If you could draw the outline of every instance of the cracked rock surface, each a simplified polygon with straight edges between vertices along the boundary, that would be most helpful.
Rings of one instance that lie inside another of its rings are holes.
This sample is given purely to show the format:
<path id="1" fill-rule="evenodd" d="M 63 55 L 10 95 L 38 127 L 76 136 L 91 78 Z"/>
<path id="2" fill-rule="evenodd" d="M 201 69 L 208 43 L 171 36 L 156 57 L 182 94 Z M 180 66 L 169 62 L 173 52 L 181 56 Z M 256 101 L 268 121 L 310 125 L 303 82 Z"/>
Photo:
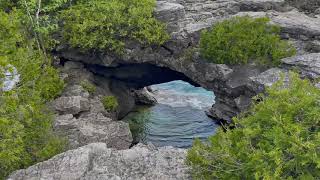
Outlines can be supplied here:
<path id="1" fill-rule="evenodd" d="M 173 180 L 178 179 L 191 179 L 187 167 L 184 162 L 186 155 L 186 150 L 169 147 L 163 147 L 157 148 L 140 144 L 130 149 L 124 150 L 118 150 L 107 148 L 107 145 L 103 143 L 93 143 L 55 156 L 49 160 L 37 164 L 26 169 L 14 172 L 8 179 L 11 180 L 35 180 L 39 179 L 54 180 L 74 180 L 78 179 L 89 180 L 115 179 L 114 180 L 126 179 L 130 180 L 145 179 Z"/>

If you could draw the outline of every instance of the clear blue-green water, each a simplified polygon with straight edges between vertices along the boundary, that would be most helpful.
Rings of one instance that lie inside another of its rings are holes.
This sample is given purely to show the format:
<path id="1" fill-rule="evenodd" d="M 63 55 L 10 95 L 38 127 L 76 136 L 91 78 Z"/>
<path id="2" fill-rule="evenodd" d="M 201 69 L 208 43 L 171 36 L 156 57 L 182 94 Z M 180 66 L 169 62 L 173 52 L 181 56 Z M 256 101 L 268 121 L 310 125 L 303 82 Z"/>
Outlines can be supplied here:
<path id="1" fill-rule="evenodd" d="M 152 86 L 153 92 L 158 101 L 157 105 L 150 107 L 139 107 L 136 112 L 130 113 L 124 120 L 129 121 L 131 130 L 134 136 L 135 142 L 151 143 L 157 146 L 172 146 L 176 147 L 187 148 L 191 146 L 194 139 L 197 138 L 204 140 L 211 135 L 214 134 L 217 127 L 213 120 L 206 116 L 204 111 L 210 107 L 214 102 L 214 94 L 200 87 L 195 87 L 183 81 L 173 81 L 168 83 L 160 84 Z"/>

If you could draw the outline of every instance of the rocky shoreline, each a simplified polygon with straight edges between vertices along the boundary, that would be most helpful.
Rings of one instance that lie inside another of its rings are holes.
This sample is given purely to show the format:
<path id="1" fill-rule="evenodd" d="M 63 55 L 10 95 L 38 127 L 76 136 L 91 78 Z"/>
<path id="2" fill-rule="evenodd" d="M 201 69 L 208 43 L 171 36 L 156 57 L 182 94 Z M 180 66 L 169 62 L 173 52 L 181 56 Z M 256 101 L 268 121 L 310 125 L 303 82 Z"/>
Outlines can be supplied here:
<path id="1" fill-rule="evenodd" d="M 143 104 L 151 105 L 157 102 L 144 87 L 154 84 L 180 79 L 197 86 L 201 86 L 214 92 L 216 96 L 215 105 L 206 113 L 215 119 L 226 122 L 230 122 L 231 118 L 244 111 L 250 106 L 252 97 L 259 93 L 263 93 L 264 89 L 280 79 L 282 73 L 286 75 L 290 69 L 300 70 L 302 77 L 312 79 L 320 89 L 320 83 L 316 80 L 320 78 L 320 7 L 315 9 L 317 1 L 302 1 L 268 0 L 168 0 L 158 1 L 155 16 L 167 24 L 171 39 L 161 47 L 148 47 L 132 42 L 128 43 L 125 55 L 121 58 L 116 56 L 99 52 L 93 52 L 84 54 L 76 49 L 71 49 L 67 46 L 61 46 L 57 51 L 56 56 L 60 61 L 57 66 L 61 71 L 61 77 L 66 81 L 67 86 L 61 96 L 49 105 L 56 113 L 54 128 L 56 132 L 67 138 L 70 150 L 56 156 L 49 160 L 35 165 L 25 170 L 20 170 L 12 174 L 8 179 L 190 179 L 188 169 L 184 163 L 187 150 L 169 147 L 156 148 L 151 145 L 137 145 L 130 149 L 133 140 L 128 123 L 117 120 L 126 116 L 136 105 Z M 282 67 L 269 69 L 252 65 L 240 66 L 229 66 L 222 64 L 212 64 L 201 59 L 196 49 L 199 39 L 199 32 L 226 18 L 244 15 L 256 17 L 266 16 L 270 18 L 272 23 L 278 24 L 282 30 L 282 37 L 291 41 L 298 49 L 297 56 L 283 59 Z M 119 102 L 117 110 L 110 112 L 105 109 L 101 100 L 103 96 L 116 96 Z M 95 92 L 89 93 L 80 83 L 89 82 L 96 87 Z"/>

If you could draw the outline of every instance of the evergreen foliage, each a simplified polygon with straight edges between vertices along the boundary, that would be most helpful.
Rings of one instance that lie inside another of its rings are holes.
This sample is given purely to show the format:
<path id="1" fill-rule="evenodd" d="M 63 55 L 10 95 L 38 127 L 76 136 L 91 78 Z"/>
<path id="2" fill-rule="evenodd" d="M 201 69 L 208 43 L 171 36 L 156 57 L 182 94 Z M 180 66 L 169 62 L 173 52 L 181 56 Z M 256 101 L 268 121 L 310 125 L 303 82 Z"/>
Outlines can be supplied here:
<path id="1" fill-rule="evenodd" d="M 96 87 L 91 83 L 87 81 L 83 81 L 82 80 L 81 85 L 83 88 L 84 89 L 90 93 L 91 94 L 92 94 L 96 91 Z"/>
<path id="2" fill-rule="evenodd" d="M 279 82 L 271 88 L 267 90 L 268 97 L 263 97 L 264 101 L 257 104 L 243 117 L 234 119 L 236 128 L 225 132 L 221 129 L 214 136 L 210 137 L 207 143 L 202 143 L 198 140 L 195 141 L 193 146 L 188 153 L 188 163 L 192 168 L 192 172 L 195 179 L 270 179 L 274 180 L 281 179 L 317 179 L 320 175 L 320 90 L 315 87 L 307 80 L 300 80 L 297 74 L 291 74 L 289 87 L 283 89 L 283 84 Z"/>
<path id="3" fill-rule="evenodd" d="M 110 0 L 106 1 L 98 0 L 92 0 L 90 1 L 80 3 L 62 12 L 61 16 L 60 16 L 63 22 L 63 28 L 62 26 L 64 40 L 69 43 L 74 47 L 79 47 L 86 50 L 89 49 L 95 49 L 112 51 L 121 54 L 125 45 L 125 41 L 134 40 L 144 44 L 157 44 L 159 45 L 165 42 L 169 38 L 165 31 L 165 26 L 154 18 L 153 17 L 153 13 L 155 5 L 155 0 Z"/>
<path id="4" fill-rule="evenodd" d="M 117 98 L 114 96 L 104 96 L 102 100 L 102 102 L 104 106 L 105 109 L 109 111 L 115 111 L 118 107 L 119 106 Z"/>
<path id="5" fill-rule="evenodd" d="M 216 24 L 210 31 L 202 31 L 200 43 L 200 51 L 202 56 L 209 61 L 219 64 L 246 64 L 253 61 L 258 64 L 271 65 L 279 65 L 282 58 L 294 55 L 295 54 L 295 50 L 287 41 L 281 40 L 279 34 L 281 29 L 277 26 L 268 24 L 269 20 L 268 18 L 257 18 L 255 19 L 248 16 L 242 17 L 235 17 Z"/>
<path id="6" fill-rule="evenodd" d="M 52 114 L 46 107 L 45 103 L 56 97 L 60 92 L 63 87 L 63 82 L 59 79 L 57 71 L 50 66 L 49 57 L 37 47 L 37 40 L 33 38 L 33 33 L 25 29 L 29 27 L 21 22 L 27 22 L 27 18 L 22 11 L 13 10 L 8 13 L 0 10 L 0 68 L 2 77 L 7 68 L 11 66 L 17 69 L 21 79 L 14 89 L 7 91 L 0 90 L 0 179 L 4 179 L 8 174 L 14 170 L 27 167 L 37 162 L 45 160 L 62 151 L 64 147 L 64 142 L 52 132 Z"/>

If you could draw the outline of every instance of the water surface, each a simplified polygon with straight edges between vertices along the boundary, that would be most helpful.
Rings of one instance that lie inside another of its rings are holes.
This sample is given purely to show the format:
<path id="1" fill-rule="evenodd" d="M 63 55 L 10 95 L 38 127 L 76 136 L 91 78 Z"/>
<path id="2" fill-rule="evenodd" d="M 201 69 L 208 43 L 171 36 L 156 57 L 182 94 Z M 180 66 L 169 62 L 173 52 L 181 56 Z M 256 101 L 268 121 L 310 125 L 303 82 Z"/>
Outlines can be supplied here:
<path id="1" fill-rule="evenodd" d="M 125 120 L 129 121 L 131 130 L 134 136 L 136 142 L 151 143 L 157 146 L 172 146 L 176 147 L 187 148 L 191 146 L 194 138 L 199 138 L 203 140 L 214 133 L 218 125 L 215 124 L 213 120 L 206 116 L 204 111 L 212 105 L 214 101 L 214 94 L 200 87 L 195 87 L 183 81 L 173 81 L 168 83 L 160 84 L 151 86 L 158 101 L 158 104 L 152 107 L 140 107 L 137 111 L 129 114 L 125 119 Z"/>

